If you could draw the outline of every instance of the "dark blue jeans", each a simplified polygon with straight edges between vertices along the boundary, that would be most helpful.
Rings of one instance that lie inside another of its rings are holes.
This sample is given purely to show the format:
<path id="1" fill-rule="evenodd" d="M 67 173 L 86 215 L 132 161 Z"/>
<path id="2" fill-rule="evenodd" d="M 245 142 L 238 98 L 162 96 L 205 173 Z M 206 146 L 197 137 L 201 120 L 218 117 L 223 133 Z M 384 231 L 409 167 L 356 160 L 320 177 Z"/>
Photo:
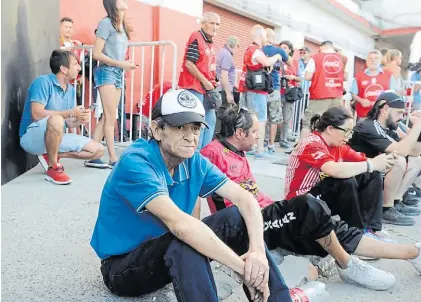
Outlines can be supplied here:
<path id="1" fill-rule="evenodd" d="M 112 257 L 102 261 L 101 270 L 104 282 L 112 293 L 122 296 L 138 296 L 152 292 L 172 282 L 176 296 L 178 301 L 187 302 L 193 301 L 214 302 L 218 301 L 217 291 L 210 265 L 209 259 L 175 237 L 170 232 L 143 243 L 137 248 L 128 254 Z M 203 220 L 215 233 L 216 235 L 239 255 L 246 253 L 248 249 L 248 235 L 244 221 L 236 207 L 230 207 L 208 217 Z M 266 252 L 270 267 L 269 284 L 271 296 L 268 301 L 291 301 L 289 291 L 277 266 L 267 249 Z"/>

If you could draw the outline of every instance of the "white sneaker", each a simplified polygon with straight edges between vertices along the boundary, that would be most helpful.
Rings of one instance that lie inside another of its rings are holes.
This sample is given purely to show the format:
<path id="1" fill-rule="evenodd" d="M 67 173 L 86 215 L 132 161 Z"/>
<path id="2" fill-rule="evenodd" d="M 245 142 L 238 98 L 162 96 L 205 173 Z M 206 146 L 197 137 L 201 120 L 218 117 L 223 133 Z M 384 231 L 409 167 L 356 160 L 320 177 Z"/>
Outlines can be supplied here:
<path id="1" fill-rule="evenodd" d="M 378 290 L 386 290 L 393 286 L 395 282 L 395 277 L 391 274 L 373 267 L 365 262 L 364 262 L 353 256 L 351 258 L 346 269 L 342 269 L 337 264 L 337 268 L 339 275 L 343 281 L 361 286 L 369 289 Z"/>
<path id="2" fill-rule="evenodd" d="M 415 259 L 409 259 L 408 262 L 412 264 L 419 273 L 421 273 L 421 243 L 419 242 L 414 245 L 418 248 L 418 249 L 420 253 L 419 254 Z"/>

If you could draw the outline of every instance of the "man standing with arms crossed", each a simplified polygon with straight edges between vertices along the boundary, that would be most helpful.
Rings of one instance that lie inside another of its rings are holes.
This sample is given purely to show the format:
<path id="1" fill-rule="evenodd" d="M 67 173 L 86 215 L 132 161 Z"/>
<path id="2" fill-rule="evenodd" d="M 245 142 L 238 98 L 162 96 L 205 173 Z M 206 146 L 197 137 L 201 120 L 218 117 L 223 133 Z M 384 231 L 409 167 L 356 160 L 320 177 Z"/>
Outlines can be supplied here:
<path id="1" fill-rule="evenodd" d="M 209 128 L 202 130 L 198 146 L 199 151 L 212 140 L 216 123 L 216 118 L 215 109 L 210 106 L 205 100 L 205 92 L 214 90 L 216 86 L 216 62 L 215 51 L 213 47 L 213 39 L 216 35 L 220 24 L 220 17 L 215 13 L 209 12 L 204 14 L 201 23 L 201 29 L 192 33 L 186 46 L 184 59 L 179 79 L 178 88 L 187 89 L 195 95 L 204 105 L 206 112 L 205 120 Z"/>
<path id="2" fill-rule="evenodd" d="M 382 56 L 379 50 L 371 50 L 368 55 L 366 61 L 367 68 L 356 75 L 352 83 L 350 91 L 354 100 L 357 102 L 355 107 L 358 119 L 366 119 L 368 113 L 374 105 L 374 104 L 381 93 L 386 90 L 396 90 L 397 87 L 395 79 L 391 73 L 383 70 L 380 66 Z"/>

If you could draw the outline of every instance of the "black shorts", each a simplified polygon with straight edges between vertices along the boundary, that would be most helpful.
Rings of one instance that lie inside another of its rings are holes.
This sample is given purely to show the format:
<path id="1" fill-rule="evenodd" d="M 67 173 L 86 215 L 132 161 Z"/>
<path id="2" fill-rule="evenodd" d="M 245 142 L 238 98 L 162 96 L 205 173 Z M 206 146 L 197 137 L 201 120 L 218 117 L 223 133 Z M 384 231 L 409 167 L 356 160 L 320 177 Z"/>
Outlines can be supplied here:
<path id="1" fill-rule="evenodd" d="M 361 231 L 354 227 L 350 227 L 343 221 L 337 221 L 332 219 L 330 210 L 324 201 L 316 198 L 310 194 L 294 197 L 287 201 L 277 201 L 263 209 L 262 213 L 264 221 L 264 235 L 265 241 L 269 249 L 274 249 L 279 247 L 301 255 L 315 255 L 323 257 L 328 254 L 316 240 L 324 237 L 334 231 L 340 243 L 346 252 L 352 254 L 357 247 L 363 235 Z"/>

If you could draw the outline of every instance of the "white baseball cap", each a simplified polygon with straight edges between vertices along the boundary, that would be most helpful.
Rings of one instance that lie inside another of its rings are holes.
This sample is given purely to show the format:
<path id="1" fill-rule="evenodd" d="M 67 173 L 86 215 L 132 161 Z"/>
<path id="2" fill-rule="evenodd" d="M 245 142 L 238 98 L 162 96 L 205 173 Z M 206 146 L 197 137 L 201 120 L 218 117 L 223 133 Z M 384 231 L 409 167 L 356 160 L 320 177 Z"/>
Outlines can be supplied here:
<path id="1" fill-rule="evenodd" d="M 176 127 L 191 123 L 201 123 L 208 127 L 205 121 L 205 110 L 202 103 L 194 94 L 187 90 L 183 89 L 179 89 L 177 90 L 171 90 L 166 92 L 158 101 L 155 105 L 152 112 L 152 120 L 160 117 L 170 125 Z"/>

